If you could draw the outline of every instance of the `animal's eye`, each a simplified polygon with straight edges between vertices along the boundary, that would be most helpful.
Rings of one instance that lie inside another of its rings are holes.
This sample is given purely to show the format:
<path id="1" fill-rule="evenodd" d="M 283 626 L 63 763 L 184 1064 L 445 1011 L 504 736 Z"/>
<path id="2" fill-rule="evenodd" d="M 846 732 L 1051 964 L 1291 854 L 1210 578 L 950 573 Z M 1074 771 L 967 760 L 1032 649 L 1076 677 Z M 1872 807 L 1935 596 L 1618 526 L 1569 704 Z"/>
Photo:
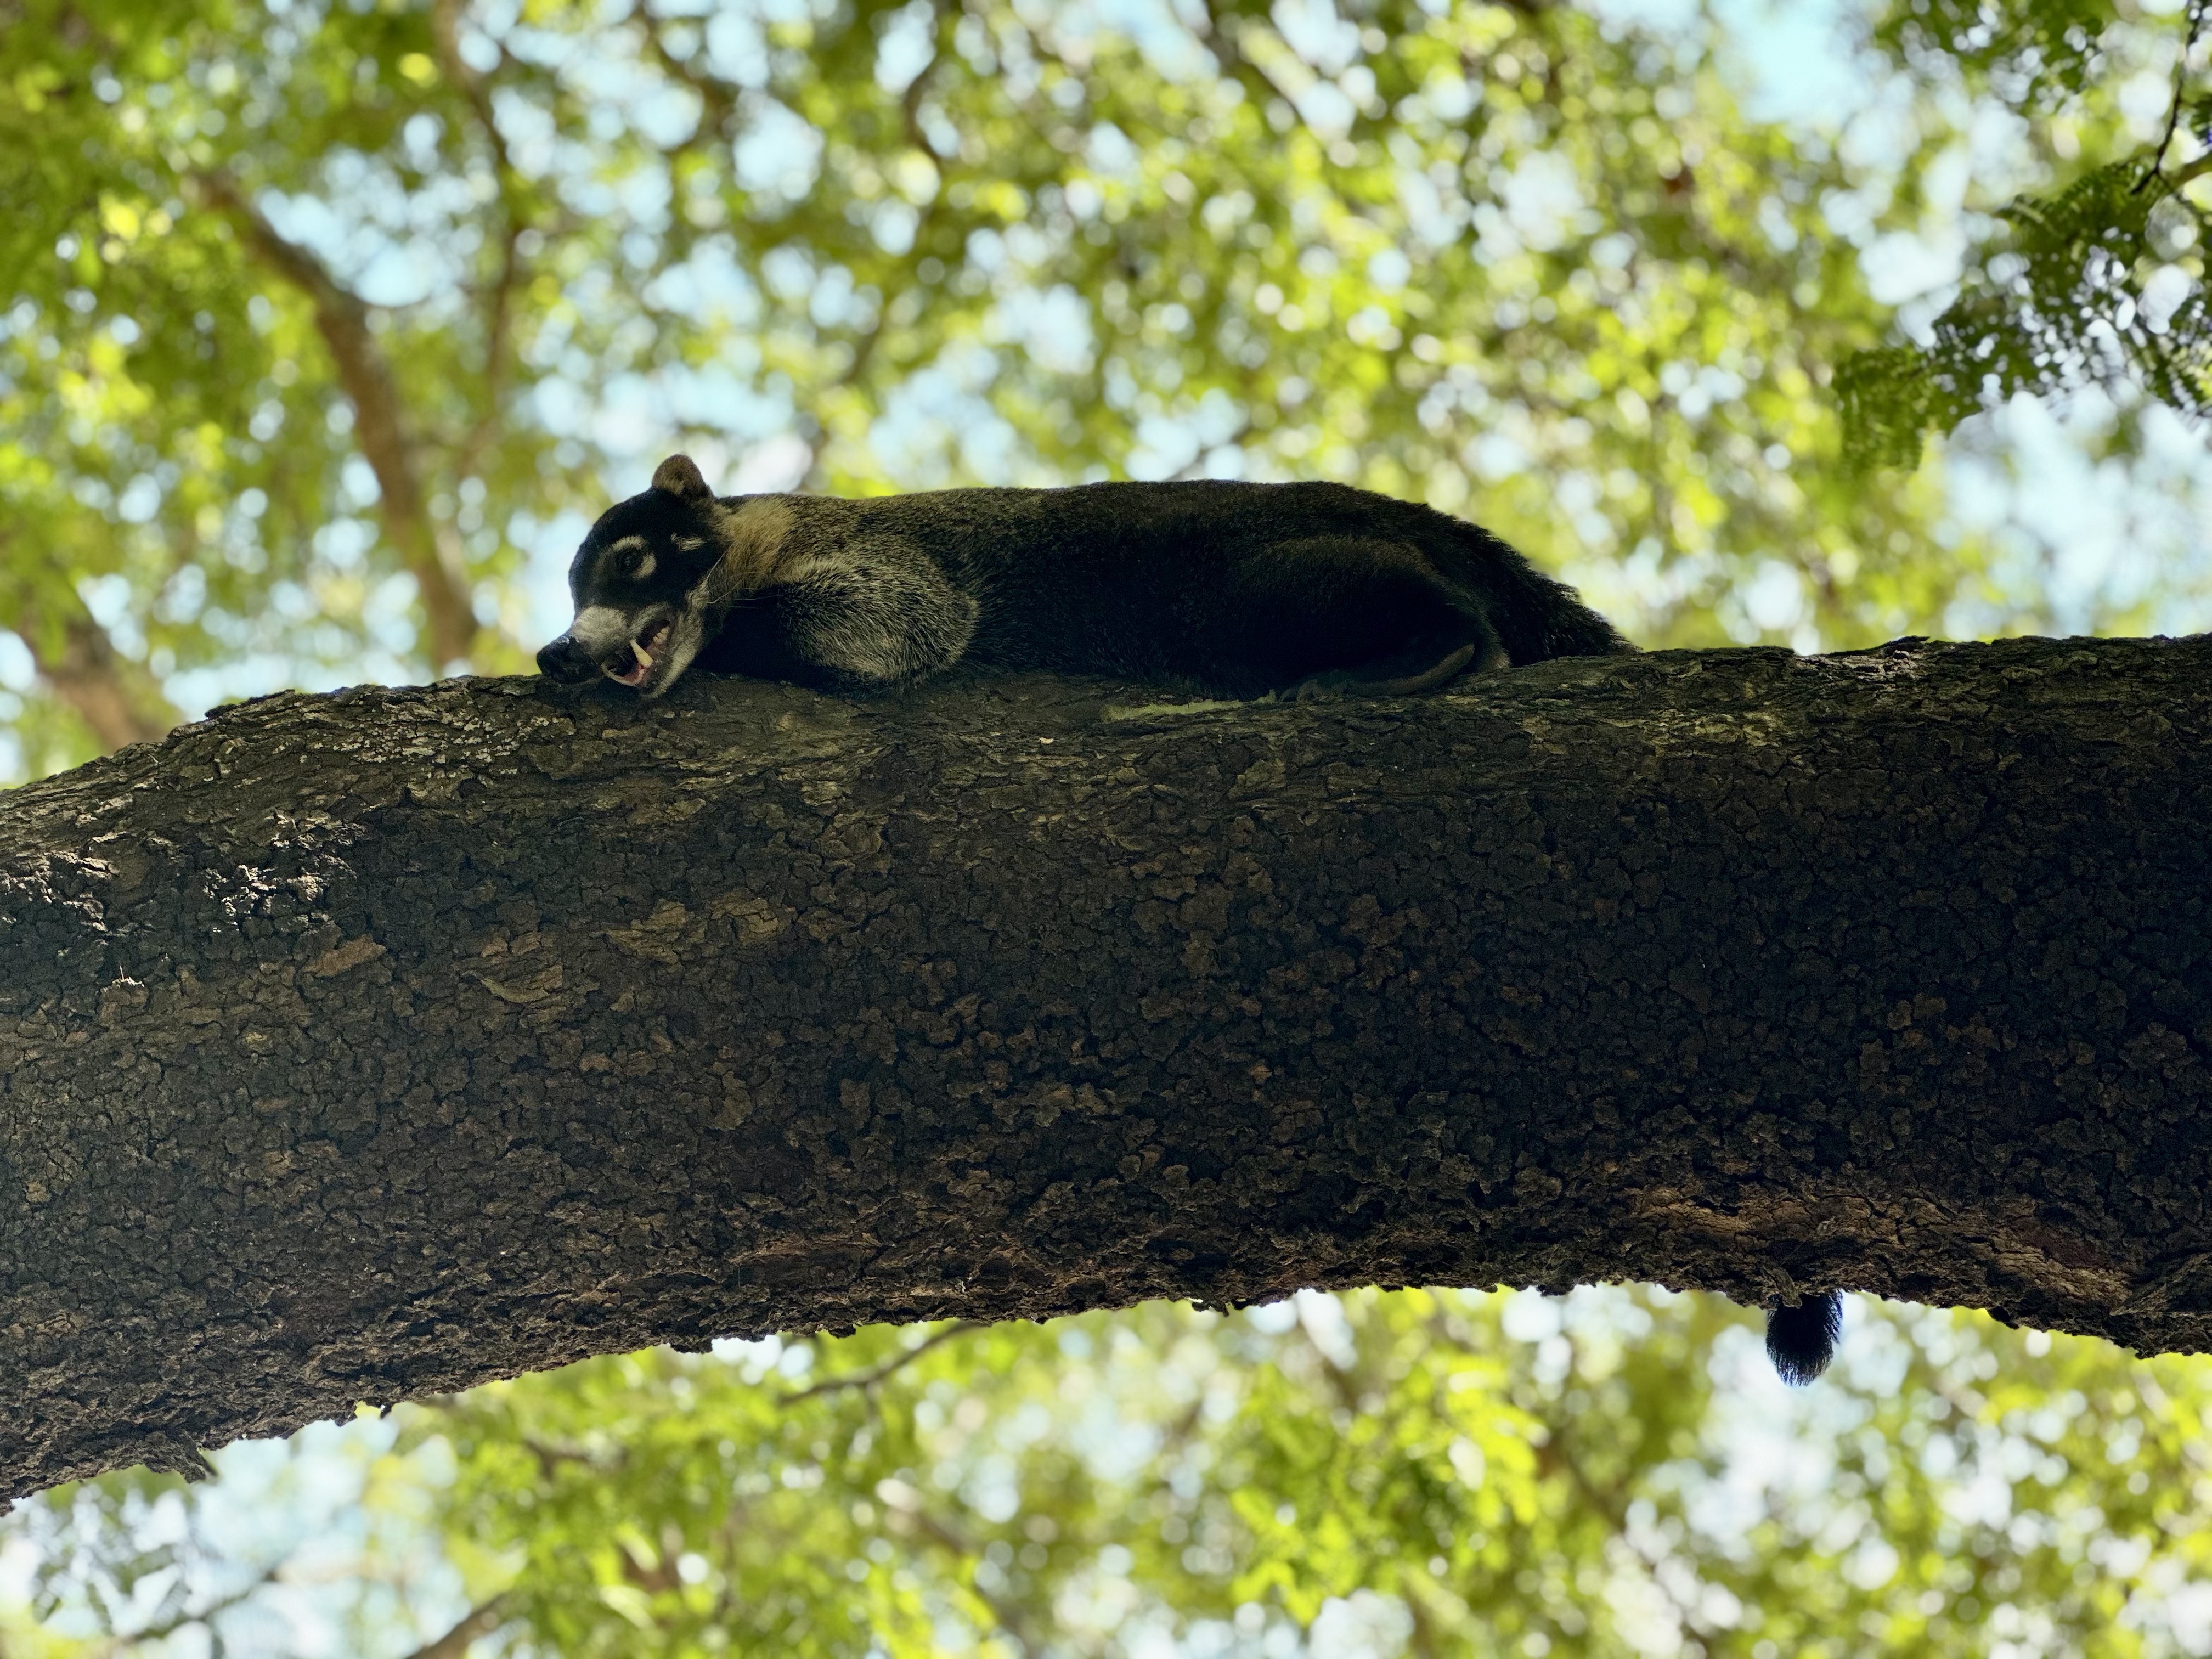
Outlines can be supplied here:
<path id="1" fill-rule="evenodd" d="M 618 574 L 625 575 L 635 574 L 643 562 L 644 554 L 639 547 L 633 545 L 620 550 L 614 558 L 615 569 Z"/>

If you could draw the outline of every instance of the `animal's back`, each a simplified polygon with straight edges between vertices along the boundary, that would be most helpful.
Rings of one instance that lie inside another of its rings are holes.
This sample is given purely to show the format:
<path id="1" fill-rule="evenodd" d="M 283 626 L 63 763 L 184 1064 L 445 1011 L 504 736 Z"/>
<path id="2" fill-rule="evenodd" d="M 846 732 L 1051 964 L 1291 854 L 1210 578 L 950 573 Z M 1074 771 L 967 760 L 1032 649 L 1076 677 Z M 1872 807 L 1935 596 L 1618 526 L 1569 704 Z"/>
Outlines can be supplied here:
<path id="1" fill-rule="evenodd" d="M 1346 650 L 1346 630 L 1371 632 L 1378 648 L 1401 623 L 1395 613 L 1450 593 L 1490 622 L 1512 663 L 1631 649 L 1607 623 L 1481 528 L 1425 507 L 1337 483 L 1189 481 L 1100 483 L 1047 489 L 973 489 L 851 501 L 793 497 L 799 541 L 878 536 L 927 553 L 980 607 L 969 656 L 1006 665 L 1218 681 L 1222 662 L 1255 659 L 1254 685 L 1360 656 L 1364 643 Z"/>

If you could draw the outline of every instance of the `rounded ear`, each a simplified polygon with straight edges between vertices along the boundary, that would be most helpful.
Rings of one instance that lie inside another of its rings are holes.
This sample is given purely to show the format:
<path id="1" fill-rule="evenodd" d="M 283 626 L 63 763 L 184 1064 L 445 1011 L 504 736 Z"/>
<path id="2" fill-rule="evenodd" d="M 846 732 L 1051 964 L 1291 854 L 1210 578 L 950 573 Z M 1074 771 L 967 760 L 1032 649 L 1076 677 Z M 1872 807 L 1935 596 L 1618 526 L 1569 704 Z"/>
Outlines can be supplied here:
<path id="1" fill-rule="evenodd" d="M 652 478 L 652 488 L 674 495 L 687 501 L 707 501 L 712 500 L 712 494 L 697 466 L 688 456 L 680 453 L 670 456 L 659 465 Z"/>

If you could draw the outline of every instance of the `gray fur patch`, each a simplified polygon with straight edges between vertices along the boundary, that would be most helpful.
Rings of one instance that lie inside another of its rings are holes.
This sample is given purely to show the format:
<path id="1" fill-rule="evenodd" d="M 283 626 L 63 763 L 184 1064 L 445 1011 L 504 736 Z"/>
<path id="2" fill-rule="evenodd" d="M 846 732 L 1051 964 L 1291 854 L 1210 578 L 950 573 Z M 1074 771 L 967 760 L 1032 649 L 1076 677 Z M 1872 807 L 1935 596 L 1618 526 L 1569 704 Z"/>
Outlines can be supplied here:
<path id="1" fill-rule="evenodd" d="M 869 681 L 888 684 L 917 678 L 957 662 L 974 635 L 978 610 L 975 599 L 957 590 L 933 562 L 869 557 L 815 557 L 796 562 L 783 574 L 792 607 L 793 646 L 810 661 Z"/>

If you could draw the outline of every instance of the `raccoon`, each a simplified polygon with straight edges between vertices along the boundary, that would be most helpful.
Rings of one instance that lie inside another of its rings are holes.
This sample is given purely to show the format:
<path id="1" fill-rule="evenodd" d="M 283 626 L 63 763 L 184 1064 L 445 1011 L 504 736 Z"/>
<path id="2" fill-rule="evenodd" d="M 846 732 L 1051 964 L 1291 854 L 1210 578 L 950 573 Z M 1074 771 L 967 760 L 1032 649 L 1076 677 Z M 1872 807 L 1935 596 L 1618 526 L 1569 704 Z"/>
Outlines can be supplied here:
<path id="1" fill-rule="evenodd" d="M 1277 693 L 1402 695 L 1545 659 L 1634 651 L 1607 621 L 1485 530 L 1426 507 L 1335 483 L 1105 483 L 1054 489 L 967 489 L 859 500 L 788 494 L 716 497 L 688 456 L 663 461 L 648 489 L 605 512 L 583 540 L 569 572 L 575 619 L 537 655 L 541 672 L 567 684 L 605 678 L 647 698 L 662 696 L 690 669 L 784 679 L 838 692 L 895 688 L 961 664 L 1103 676 L 1231 699 Z"/>

